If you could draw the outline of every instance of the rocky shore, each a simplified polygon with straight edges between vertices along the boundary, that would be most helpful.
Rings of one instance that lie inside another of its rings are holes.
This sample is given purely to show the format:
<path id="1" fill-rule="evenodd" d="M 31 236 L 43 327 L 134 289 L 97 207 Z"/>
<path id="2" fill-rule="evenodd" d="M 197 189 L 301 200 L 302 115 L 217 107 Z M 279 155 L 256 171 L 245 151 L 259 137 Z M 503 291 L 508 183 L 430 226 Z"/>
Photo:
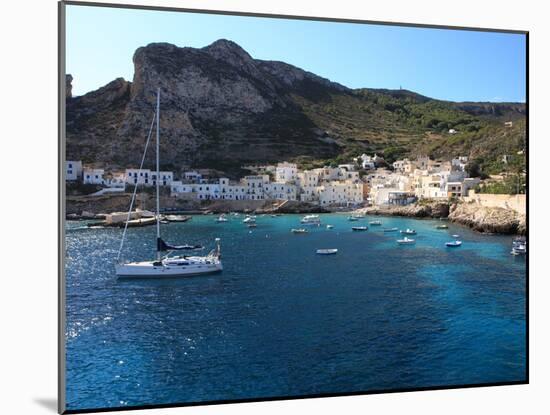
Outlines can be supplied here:
<path id="1" fill-rule="evenodd" d="M 401 216 L 424 218 L 446 218 L 449 214 L 449 204 L 446 202 L 429 202 L 431 203 L 414 204 L 403 206 L 375 206 L 359 209 L 358 212 L 370 215 Z"/>
<path id="2" fill-rule="evenodd" d="M 526 235 L 526 216 L 518 213 L 510 209 L 482 207 L 476 204 L 464 203 L 457 203 L 450 206 L 449 220 L 469 227 L 479 232 L 509 234 L 515 234 Z"/>
<path id="3" fill-rule="evenodd" d="M 526 231 L 526 215 L 520 214 L 513 210 L 493 207 L 484 207 L 477 204 L 460 202 L 451 203 L 445 202 L 429 202 L 427 203 L 415 204 L 404 206 L 377 206 L 360 209 L 356 212 L 371 215 L 400 216 L 423 218 L 447 218 L 452 222 L 467 226 L 476 231 L 484 233 L 515 234 L 525 235 Z"/>

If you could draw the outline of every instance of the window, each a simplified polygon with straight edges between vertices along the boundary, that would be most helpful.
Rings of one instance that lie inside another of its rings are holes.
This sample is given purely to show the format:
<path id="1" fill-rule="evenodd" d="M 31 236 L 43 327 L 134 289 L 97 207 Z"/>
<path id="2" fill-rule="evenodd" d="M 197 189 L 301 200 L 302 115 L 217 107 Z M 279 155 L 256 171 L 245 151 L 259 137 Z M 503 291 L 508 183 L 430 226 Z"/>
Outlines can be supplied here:
<path id="1" fill-rule="evenodd" d="M 69 163 L 68 166 L 70 168 L 72 168 L 72 163 Z"/>
<path id="2" fill-rule="evenodd" d="M 72 174 L 72 170 L 68 170 L 68 174 Z"/>

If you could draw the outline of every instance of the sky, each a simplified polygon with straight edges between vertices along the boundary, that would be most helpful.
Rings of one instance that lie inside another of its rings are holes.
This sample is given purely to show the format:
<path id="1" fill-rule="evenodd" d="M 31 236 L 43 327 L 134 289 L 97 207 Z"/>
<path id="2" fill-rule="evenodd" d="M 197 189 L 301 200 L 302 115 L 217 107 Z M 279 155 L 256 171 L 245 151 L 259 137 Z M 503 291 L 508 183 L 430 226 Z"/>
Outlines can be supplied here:
<path id="1" fill-rule="evenodd" d="M 406 89 L 437 99 L 463 101 L 525 102 L 526 92 L 526 35 L 518 34 L 419 28 L 334 22 L 326 22 L 159 11 L 108 8 L 74 5 L 66 5 L 66 71 L 73 76 L 73 95 L 81 95 L 98 88 L 119 77 L 132 81 L 133 75 L 132 55 L 137 48 L 153 42 L 169 42 L 181 47 L 204 47 L 221 38 L 232 40 L 241 46 L 253 57 L 258 59 L 283 61 L 352 88 L 371 88 Z"/>

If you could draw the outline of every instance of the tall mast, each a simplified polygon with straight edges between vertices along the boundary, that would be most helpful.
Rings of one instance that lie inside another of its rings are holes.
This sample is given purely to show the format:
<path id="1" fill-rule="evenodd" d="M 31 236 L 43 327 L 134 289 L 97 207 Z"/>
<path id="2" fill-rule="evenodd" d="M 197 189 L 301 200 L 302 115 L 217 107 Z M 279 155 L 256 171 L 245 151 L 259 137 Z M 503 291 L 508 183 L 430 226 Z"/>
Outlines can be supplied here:
<path id="1" fill-rule="evenodd" d="M 158 242 L 160 238 L 160 205 L 159 201 L 160 177 L 159 156 L 159 152 L 160 144 L 159 146 L 160 134 L 159 135 L 160 127 L 160 86 L 157 91 L 157 97 L 156 136 L 156 212 L 157 224 L 156 222 L 157 230 L 157 260 L 161 260 L 161 253 L 159 249 Z"/>

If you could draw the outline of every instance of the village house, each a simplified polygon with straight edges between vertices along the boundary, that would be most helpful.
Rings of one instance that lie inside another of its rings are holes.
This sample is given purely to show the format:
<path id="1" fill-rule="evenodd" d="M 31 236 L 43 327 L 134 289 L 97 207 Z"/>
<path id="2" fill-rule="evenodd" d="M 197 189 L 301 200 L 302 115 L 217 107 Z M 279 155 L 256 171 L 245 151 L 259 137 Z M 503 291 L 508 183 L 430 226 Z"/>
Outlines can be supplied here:
<path id="1" fill-rule="evenodd" d="M 127 184 L 134 185 L 152 186 L 156 186 L 156 171 L 152 171 L 149 169 L 126 169 L 125 176 L 125 180 Z M 159 184 L 161 186 L 170 186 L 173 180 L 173 173 L 168 171 L 160 171 L 159 174 L 160 179 Z"/>
<path id="2" fill-rule="evenodd" d="M 333 182 L 328 182 L 322 185 L 318 190 L 319 204 L 322 206 L 327 206 L 331 205 L 344 206 L 357 205 L 363 202 L 363 183 L 354 183 L 348 180 L 347 181 Z"/>
<path id="3" fill-rule="evenodd" d="M 83 171 L 83 183 L 86 184 L 90 184 L 101 185 L 105 184 L 104 177 L 104 169 L 86 169 L 86 167 Z"/>
<path id="4" fill-rule="evenodd" d="M 277 164 L 275 176 L 276 182 L 287 183 L 293 182 L 297 179 L 297 175 L 298 169 L 296 164 L 287 162 L 283 162 Z"/>
<path id="5" fill-rule="evenodd" d="M 360 160 L 361 167 L 365 170 L 374 170 L 376 167 L 374 161 L 372 157 L 366 154 L 362 154 L 360 157 L 361 162 Z"/>
<path id="6" fill-rule="evenodd" d="M 82 162 L 80 161 L 66 161 L 65 164 L 65 179 L 68 181 L 75 181 L 81 179 L 83 170 L 82 167 Z"/>

